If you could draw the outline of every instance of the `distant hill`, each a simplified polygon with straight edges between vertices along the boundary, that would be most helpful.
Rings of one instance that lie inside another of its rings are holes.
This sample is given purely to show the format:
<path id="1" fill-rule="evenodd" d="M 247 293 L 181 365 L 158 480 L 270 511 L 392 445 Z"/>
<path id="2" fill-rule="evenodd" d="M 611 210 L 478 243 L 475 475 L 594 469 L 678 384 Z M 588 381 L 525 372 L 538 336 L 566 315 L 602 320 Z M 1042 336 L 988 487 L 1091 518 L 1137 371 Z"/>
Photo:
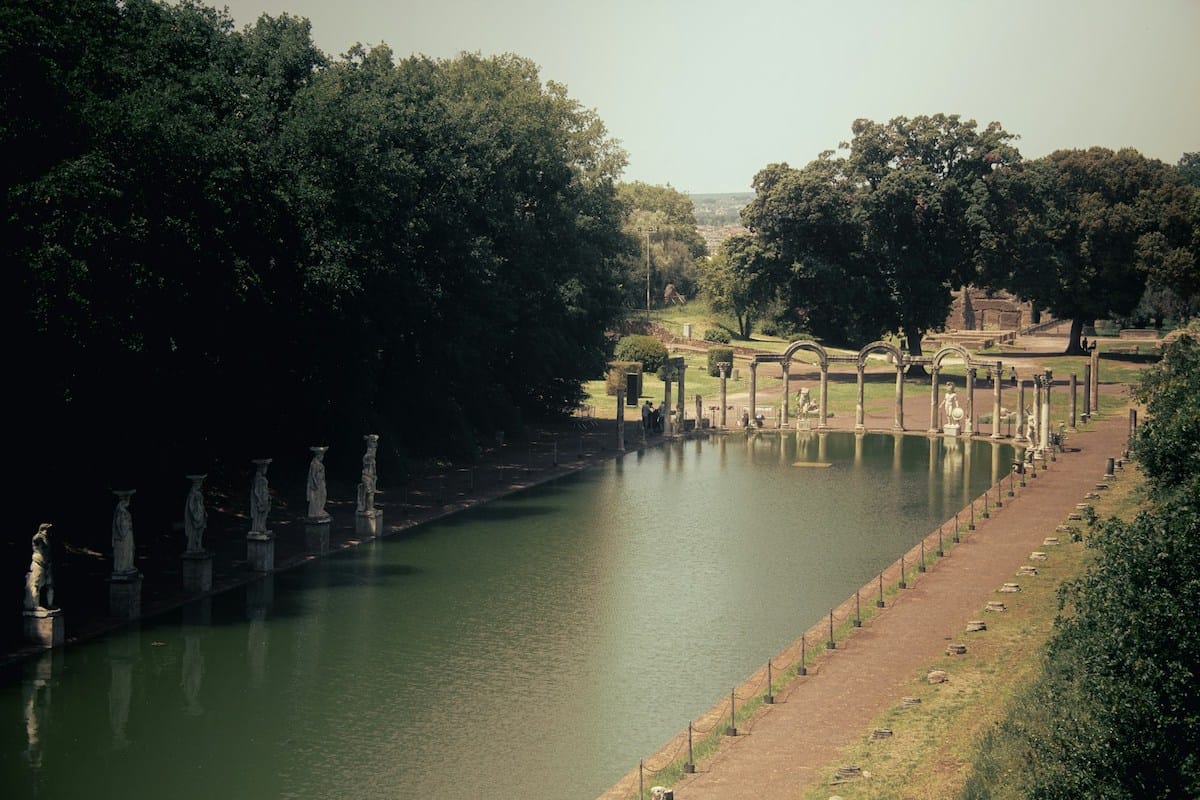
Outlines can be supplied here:
<path id="1" fill-rule="evenodd" d="M 698 226 L 713 227 L 735 226 L 741 223 L 740 210 L 755 198 L 754 192 L 742 192 L 740 193 L 704 194 L 694 194 L 690 195 L 694 208 L 695 216 Z"/>

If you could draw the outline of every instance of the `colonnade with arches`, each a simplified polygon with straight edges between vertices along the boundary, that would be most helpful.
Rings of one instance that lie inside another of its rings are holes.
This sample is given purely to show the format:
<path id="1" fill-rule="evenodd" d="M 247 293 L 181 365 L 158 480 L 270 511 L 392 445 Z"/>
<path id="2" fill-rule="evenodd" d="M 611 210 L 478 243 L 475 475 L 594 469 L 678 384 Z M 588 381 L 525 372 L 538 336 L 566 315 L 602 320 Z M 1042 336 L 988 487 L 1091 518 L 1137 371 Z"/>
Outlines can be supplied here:
<path id="1" fill-rule="evenodd" d="M 813 355 L 820 374 L 819 391 L 817 403 L 817 430 L 828 430 L 828 384 L 831 364 L 853 364 L 857 377 L 854 431 L 865 431 L 865 372 L 869 357 L 879 353 L 885 354 L 895 370 L 895 400 L 891 430 L 905 431 L 904 406 L 904 375 L 910 366 L 919 365 L 928 368 L 930 375 L 930 410 L 928 435 L 939 435 L 944 431 L 939 412 L 943 399 L 939 387 L 940 374 L 947 359 L 962 362 L 966 375 L 965 435 L 976 435 L 975 393 L 979 370 L 986 370 L 991 377 L 992 410 L 990 439 L 1005 438 L 1001 432 L 1003 377 L 1003 362 L 975 358 L 963 347 L 953 344 L 942 347 L 931 356 L 912 356 L 893 344 L 879 340 L 866 345 L 853 355 L 832 354 L 817 341 L 804 340 L 791 343 L 782 354 L 762 354 L 755 356 L 749 365 L 749 406 L 752 414 L 757 415 L 757 379 L 759 365 L 778 364 L 781 370 L 783 401 L 778 423 L 781 427 L 788 426 L 791 388 L 790 365 L 800 351 Z M 1048 446 L 1051 372 L 1034 376 L 1034 413 L 1026 414 L 1025 381 L 1019 381 L 1014 388 L 1018 390 L 1016 443 L 1029 441 L 1038 451 Z"/>

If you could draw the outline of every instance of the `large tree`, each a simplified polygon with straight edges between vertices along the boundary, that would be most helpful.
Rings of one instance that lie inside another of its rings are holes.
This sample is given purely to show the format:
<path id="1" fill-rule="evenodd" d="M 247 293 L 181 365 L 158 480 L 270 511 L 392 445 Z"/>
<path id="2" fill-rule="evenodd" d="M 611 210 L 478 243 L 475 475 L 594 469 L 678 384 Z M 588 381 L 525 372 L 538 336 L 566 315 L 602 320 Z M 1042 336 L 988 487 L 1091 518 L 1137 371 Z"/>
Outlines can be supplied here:
<path id="1" fill-rule="evenodd" d="M 749 234 L 737 234 L 722 241 L 717 252 L 707 262 L 702 272 L 700 284 L 714 311 L 734 316 L 740 339 L 749 339 L 756 319 L 762 315 L 775 293 L 773 269 L 776 259 L 764 250 L 761 242 Z"/>
<path id="2" fill-rule="evenodd" d="M 791 302 L 802 322 L 816 335 L 857 342 L 889 332 L 902 332 L 912 353 L 920 355 L 922 334 L 941 325 L 948 314 L 953 290 L 974 278 L 987 223 L 984 182 L 994 173 L 1020 161 L 1020 154 L 1009 144 L 1014 137 L 994 122 L 981 129 L 974 120 L 940 114 L 931 116 L 897 117 L 884 124 L 861 119 L 853 123 L 854 138 L 841 146 L 850 153 L 840 160 L 827 153 L 800 171 L 774 164 L 755 176 L 756 197 L 742 215 L 747 226 L 766 241 L 775 244 L 781 260 L 780 277 L 787 281 Z"/>
<path id="3" fill-rule="evenodd" d="M 1097 147 L 1086 150 L 1061 150 L 996 179 L 989 186 L 998 232 L 989 261 L 992 283 L 1008 289 L 1072 323 L 1067 353 L 1079 353 L 1082 327 L 1099 318 L 1128 316 L 1137 306 L 1149 281 L 1190 298 L 1197 292 L 1195 243 L 1197 194 L 1172 167 L 1130 149 L 1115 151 Z"/>
<path id="4" fill-rule="evenodd" d="M 617 194 L 623 209 L 623 230 L 630 239 L 625 271 L 626 302 L 634 308 L 645 306 L 648 290 L 651 304 L 655 305 L 663 298 L 665 287 L 672 284 L 680 295 L 691 296 L 696 288 L 697 275 L 696 264 L 706 253 L 705 243 L 698 231 L 691 197 L 668 185 L 664 186 L 635 181 L 617 184 Z"/>
<path id="5" fill-rule="evenodd" d="M 625 159 L 596 116 L 518 56 L 396 59 L 386 47 L 356 48 L 331 60 L 313 45 L 307 20 L 265 16 L 238 32 L 225 14 L 194 2 L 66 0 L 60 4 L 12 2 L 0 8 L 0 140 L 12 157 L 0 166 L 0 256 L 10 278 L 7 312 L 20 425 L 14 443 L 33 473 L 57 477 L 61 451 L 71 447 L 73 471 L 94 475 L 95 486 L 161 479 L 231 459 L 290 452 L 307 441 L 331 444 L 331 469 L 354 460 L 364 431 L 385 433 L 384 460 L 404 454 L 469 453 L 496 429 L 518 430 L 523 417 L 567 411 L 606 361 L 605 331 L 620 310 L 618 259 L 627 247 L 614 183 Z"/>

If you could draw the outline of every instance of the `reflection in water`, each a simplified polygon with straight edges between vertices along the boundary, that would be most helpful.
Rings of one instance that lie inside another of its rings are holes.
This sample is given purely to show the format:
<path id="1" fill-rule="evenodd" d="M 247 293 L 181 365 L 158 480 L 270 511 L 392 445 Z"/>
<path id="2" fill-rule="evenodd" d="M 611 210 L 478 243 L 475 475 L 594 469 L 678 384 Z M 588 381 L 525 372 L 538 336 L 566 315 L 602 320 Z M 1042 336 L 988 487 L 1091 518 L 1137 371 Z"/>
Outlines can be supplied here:
<path id="1" fill-rule="evenodd" d="M 199 701 L 199 693 L 203 681 L 204 669 L 204 659 L 201 642 L 201 633 L 194 631 L 189 631 L 184 633 L 184 649 L 181 666 L 181 685 L 185 699 L 185 712 L 190 715 L 197 716 L 202 715 L 204 710 Z"/>
<path id="2" fill-rule="evenodd" d="M 27 747 L 22 755 L 27 764 L 35 770 L 42 768 L 43 735 L 50 712 L 52 681 L 55 669 L 55 659 L 60 651 L 55 650 L 42 653 L 37 657 L 32 676 L 23 685 L 22 694 Z"/>
<path id="3" fill-rule="evenodd" d="M 670 445 L 580 473 L 557 483 L 256 581 L 240 590 L 217 595 L 105 639 L 63 648 L 50 699 L 50 671 L 31 661 L 21 665 L 19 679 L 0 684 L 0 782 L 7 797 L 69 798 L 98 796 L 208 800 L 212 797 L 336 797 L 351 786 L 368 797 L 520 797 L 529 800 L 591 800 L 812 624 L 963 505 L 963 485 L 976 497 L 986 485 L 995 454 L 982 450 L 974 456 L 978 475 L 964 477 L 965 447 L 990 447 L 989 443 L 933 438 L 927 447 L 899 436 L 790 432 L 725 436 L 704 446 Z M 792 464 L 816 459 L 831 467 L 799 470 Z"/>
<path id="4" fill-rule="evenodd" d="M 265 678 L 270 631 L 267 622 L 274 599 L 275 574 L 269 574 L 246 585 L 246 616 L 248 620 L 246 647 L 250 670 L 250 682 L 252 687 L 258 688 L 262 686 Z"/>
<path id="5" fill-rule="evenodd" d="M 135 627 L 126 634 L 109 640 L 108 652 L 110 669 L 109 700 L 109 720 L 112 737 L 112 749 L 120 751 L 129 747 L 130 742 L 126 735 L 132 698 L 133 672 L 140 645 L 140 636 Z"/>

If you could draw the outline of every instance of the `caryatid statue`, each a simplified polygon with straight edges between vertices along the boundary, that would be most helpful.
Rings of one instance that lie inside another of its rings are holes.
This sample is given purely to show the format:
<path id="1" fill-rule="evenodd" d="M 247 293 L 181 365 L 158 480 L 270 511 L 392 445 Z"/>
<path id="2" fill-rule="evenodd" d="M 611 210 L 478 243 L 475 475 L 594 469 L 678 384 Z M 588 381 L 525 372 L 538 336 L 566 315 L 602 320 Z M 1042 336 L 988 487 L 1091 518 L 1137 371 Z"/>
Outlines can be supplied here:
<path id="1" fill-rule="evenodd" d="M 370 434 L 363 437 L 366 442 L 366 450 L 363 457 L 362 465 L 361 480 L 358 486 L 357 507 L 357 512 L 361 514 L 372 514 L 374 510 L 374 497 L 377 486 L 376 457 L 379 434 Z"/>
<path id="2" fill-rule="evenodd" d="M 202 543 L 203 535 L 206 529 L 207 517 L 204 499 L 202 491 L 202 485 L 206 475 L 187 475 L 186 478 L 192 482 L 185 504 L 184 517 L 184 525 L 187 544 L 186 552 L 195 554 L 204 552 Z"/>
<path id="3" fill-rule="evenodd" d="M 306 489 L 306 497 L 308 504 L 308 518 L 312 520 L 325 521 L 329 519 L 325 506 L 327 499 L 327 492 L 325 472 L 323 461 L 324 454 L 329 448 L 325 446 L 315 446 L 309 448 L 313 454 L 309 468 Z"/>
<path id="4" fill-rule="evenodd" d="M 254 459 L 253 462 L 256 466 L 256 471 L 252 483 L 250 502 L 251 533 L 264 534 L 268 532 L 266 525 L 271 503 L 268 480 L 266 476 L 267 468 L 273 459 Z"/>
<path id="5" fill-rule="evenodd" d="M 42 523 L 32 539 L 32 554 L 30 568 L 26 575 L 24 606 L 25 611 L 50 610 L 54 609 L 54 591 L 50 550 L 49 532 L 52 523 Z"/>
<path id="6" fill-rule="evenodd" d="M 115 490 L 114 493 L 119 499 L 113 514 L 112 528 L 113 564 L 113 576 L 126 576 L 136 574 L 137 570 L 134 564 L 135 548 L 131 513 L 129 509 L 131 498 L 136 490 Z"/>

